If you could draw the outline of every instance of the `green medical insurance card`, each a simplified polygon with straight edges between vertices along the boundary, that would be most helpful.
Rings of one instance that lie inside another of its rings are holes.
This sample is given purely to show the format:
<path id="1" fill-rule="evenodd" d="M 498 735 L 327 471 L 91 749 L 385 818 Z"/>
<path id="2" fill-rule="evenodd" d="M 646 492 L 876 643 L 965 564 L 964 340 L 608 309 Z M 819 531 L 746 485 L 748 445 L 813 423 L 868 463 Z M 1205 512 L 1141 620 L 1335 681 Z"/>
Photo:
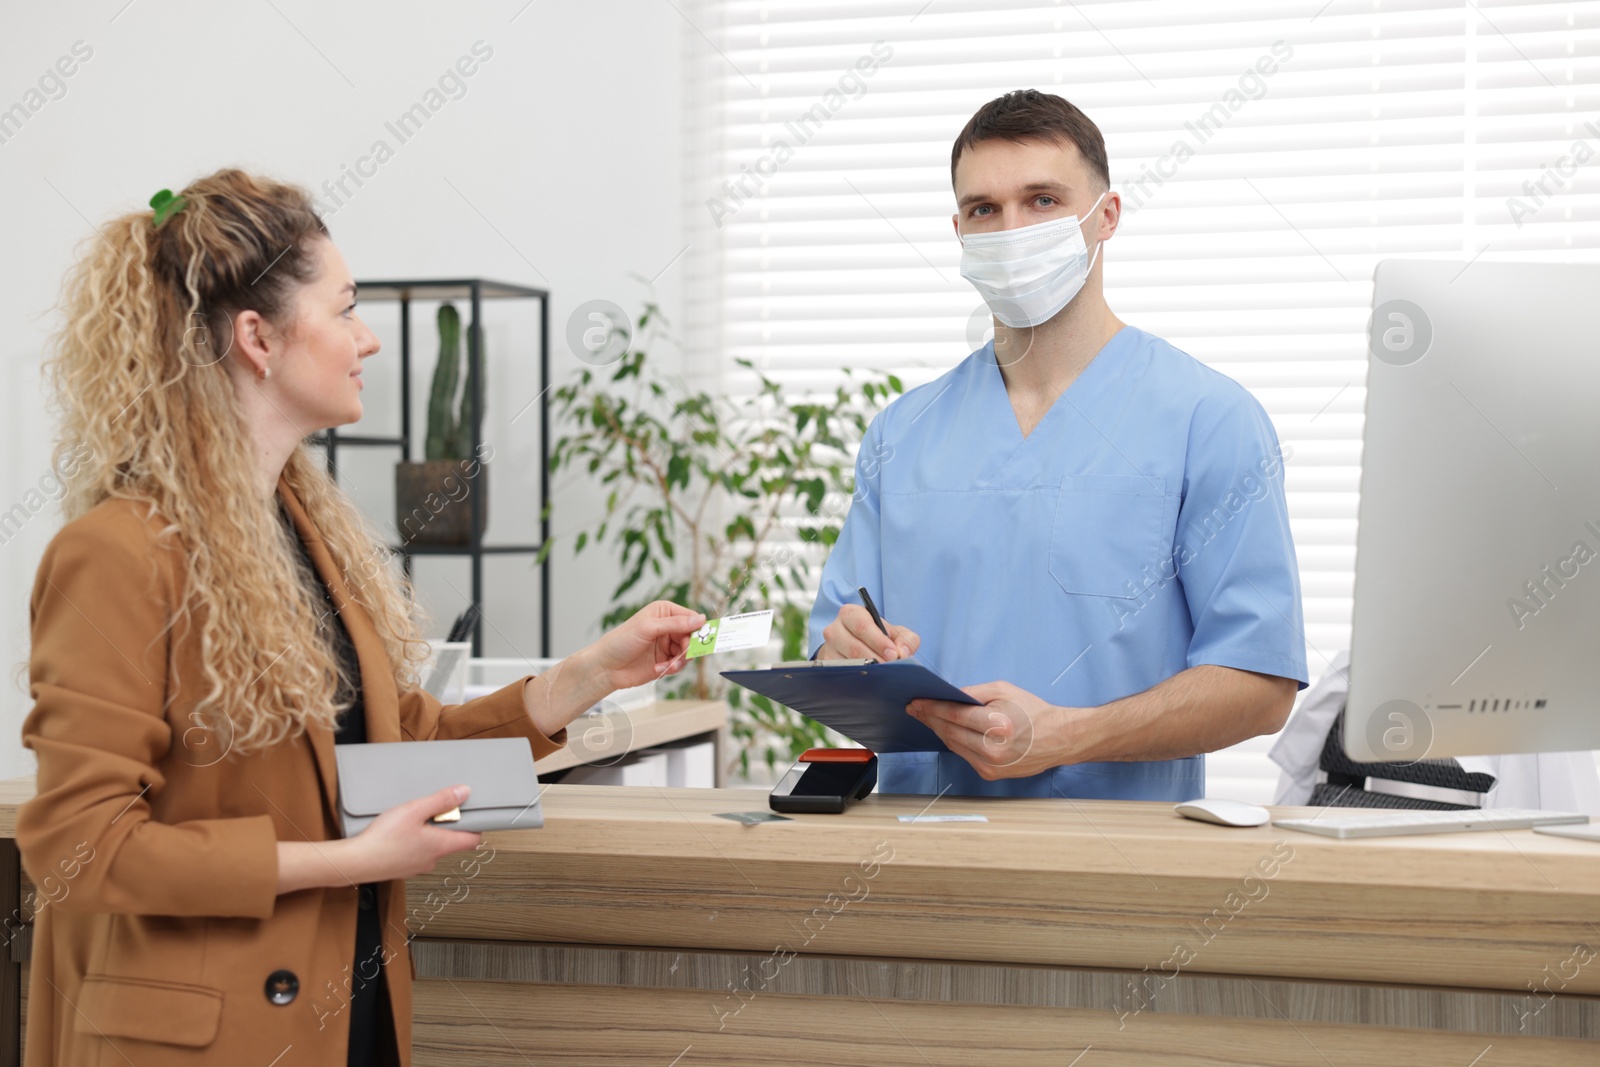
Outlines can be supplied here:
<path id="1" fill-rule="evenodd" d="M 766 610 L 735 615 L 708 621 L 694 634 L 685 653 L 686 658 L 695 658 L 709 654 L 764 647 L 770 639 L 773 611 Z"/>

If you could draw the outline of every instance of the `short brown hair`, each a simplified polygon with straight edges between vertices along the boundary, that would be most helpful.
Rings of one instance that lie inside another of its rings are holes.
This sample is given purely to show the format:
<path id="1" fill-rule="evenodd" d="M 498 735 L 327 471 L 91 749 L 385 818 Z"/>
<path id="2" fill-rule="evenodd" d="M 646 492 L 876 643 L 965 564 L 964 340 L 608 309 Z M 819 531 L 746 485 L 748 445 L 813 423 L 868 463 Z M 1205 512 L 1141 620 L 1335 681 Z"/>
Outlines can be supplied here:
<path id="1" fill-rule="evenodd" d="M 956 164 L 963 152 L 983 141 L 1001 139 L 1016 142 L 1036 140 L 1074 144 L 1093 174 L 1097 175 L 1107 188 L 1110 184 L 1108 158 L 1103 136 L 1097 125 L 1075 106 L 1061 97 L 1031 89 L 1013 90 L 983 105 L 972 117 L 954 142 L 951 158 L 951 177 L 954 184 Z"/>

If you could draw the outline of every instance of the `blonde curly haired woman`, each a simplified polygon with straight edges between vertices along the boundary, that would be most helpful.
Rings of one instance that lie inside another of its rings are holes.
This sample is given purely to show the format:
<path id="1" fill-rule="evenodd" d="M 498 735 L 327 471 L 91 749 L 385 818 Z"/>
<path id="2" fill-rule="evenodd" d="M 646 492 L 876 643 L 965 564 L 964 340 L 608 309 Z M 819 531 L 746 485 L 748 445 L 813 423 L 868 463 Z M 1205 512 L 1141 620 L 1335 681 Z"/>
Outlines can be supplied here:
<path id="1" fill-rule="evenodd" d="M 386 552 L 305 444 L 309 433 L 359 419 L 362 365 L 380 346 L 358 316 L 351 274 L 303 190 L 226 169 L 105 226 L 66 283 L 64 327 L 46 368 L 62 415 L 59 455 L 72 458 L 65 526 L 46 549 L 32 594 L 31 708 L 22 737 L 38 758 L 37 796 L 19 812 L 16 840 L 30 876 L 66 878 L 64 892 L 36 918 L 25 1064 L 409 1064 L 412 969 L 405 926 L 404 881 L 482 839 L 428 823 L 464 798 L 456 787 L 390 810 L 354 838 L 341 839 L 336 813 L 335 743 L 525 736 L 539 757 L 565 744 L 565 726 L 610 691 L 680 671 L 688 637 L 705 619 L 677 605 L 656 602 L 552 671 L 459 706 L 443 706 L 416 686 L 424 650 L 407 588 L 380 561 Z"/>

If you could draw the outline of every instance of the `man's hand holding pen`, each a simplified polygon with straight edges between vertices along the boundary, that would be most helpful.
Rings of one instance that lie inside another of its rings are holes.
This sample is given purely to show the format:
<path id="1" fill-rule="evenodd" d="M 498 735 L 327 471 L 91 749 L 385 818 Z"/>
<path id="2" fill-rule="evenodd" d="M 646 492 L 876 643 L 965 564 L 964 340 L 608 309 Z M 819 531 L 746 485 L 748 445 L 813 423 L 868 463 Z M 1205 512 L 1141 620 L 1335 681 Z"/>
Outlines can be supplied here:
<path id="1" fill-rule="evenodd" d="M 871 597 L 862 589 L 863 605 L 843 605 L 835 620 L 823 630 L 824 641 L 815 658 L 819 660 L 872 658 L 885 662 L 912 657 L 920 649 L 921 637 L 907 628 L 886 623 L 872 606 Z"/>

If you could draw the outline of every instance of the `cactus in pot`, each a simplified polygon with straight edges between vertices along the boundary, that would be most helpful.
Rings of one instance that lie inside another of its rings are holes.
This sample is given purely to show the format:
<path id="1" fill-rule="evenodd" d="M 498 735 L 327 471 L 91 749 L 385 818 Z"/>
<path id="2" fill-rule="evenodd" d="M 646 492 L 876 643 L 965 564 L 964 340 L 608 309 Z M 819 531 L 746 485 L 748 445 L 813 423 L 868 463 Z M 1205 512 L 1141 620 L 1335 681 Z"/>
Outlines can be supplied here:
<path id="1" fill-rule="evenodd" d="M 481 478 L 482 466 L 471 454 L 470 396 L 462 386 L 463 372 L 461 316 L 453 304 L 446 302 L 438 309 L 439 354 L 430 385 L 423 462 L 403 462 L 396 467 L 396 526 L 403 542 L 442 545 L 466 545 L 472 541 L 472 494 L 486 492 L 486 479 Z M 481 382 L 467 382 L 483 396 Z M 487 500 L 483 500 L 483 515 L 487 517 Z"/>

